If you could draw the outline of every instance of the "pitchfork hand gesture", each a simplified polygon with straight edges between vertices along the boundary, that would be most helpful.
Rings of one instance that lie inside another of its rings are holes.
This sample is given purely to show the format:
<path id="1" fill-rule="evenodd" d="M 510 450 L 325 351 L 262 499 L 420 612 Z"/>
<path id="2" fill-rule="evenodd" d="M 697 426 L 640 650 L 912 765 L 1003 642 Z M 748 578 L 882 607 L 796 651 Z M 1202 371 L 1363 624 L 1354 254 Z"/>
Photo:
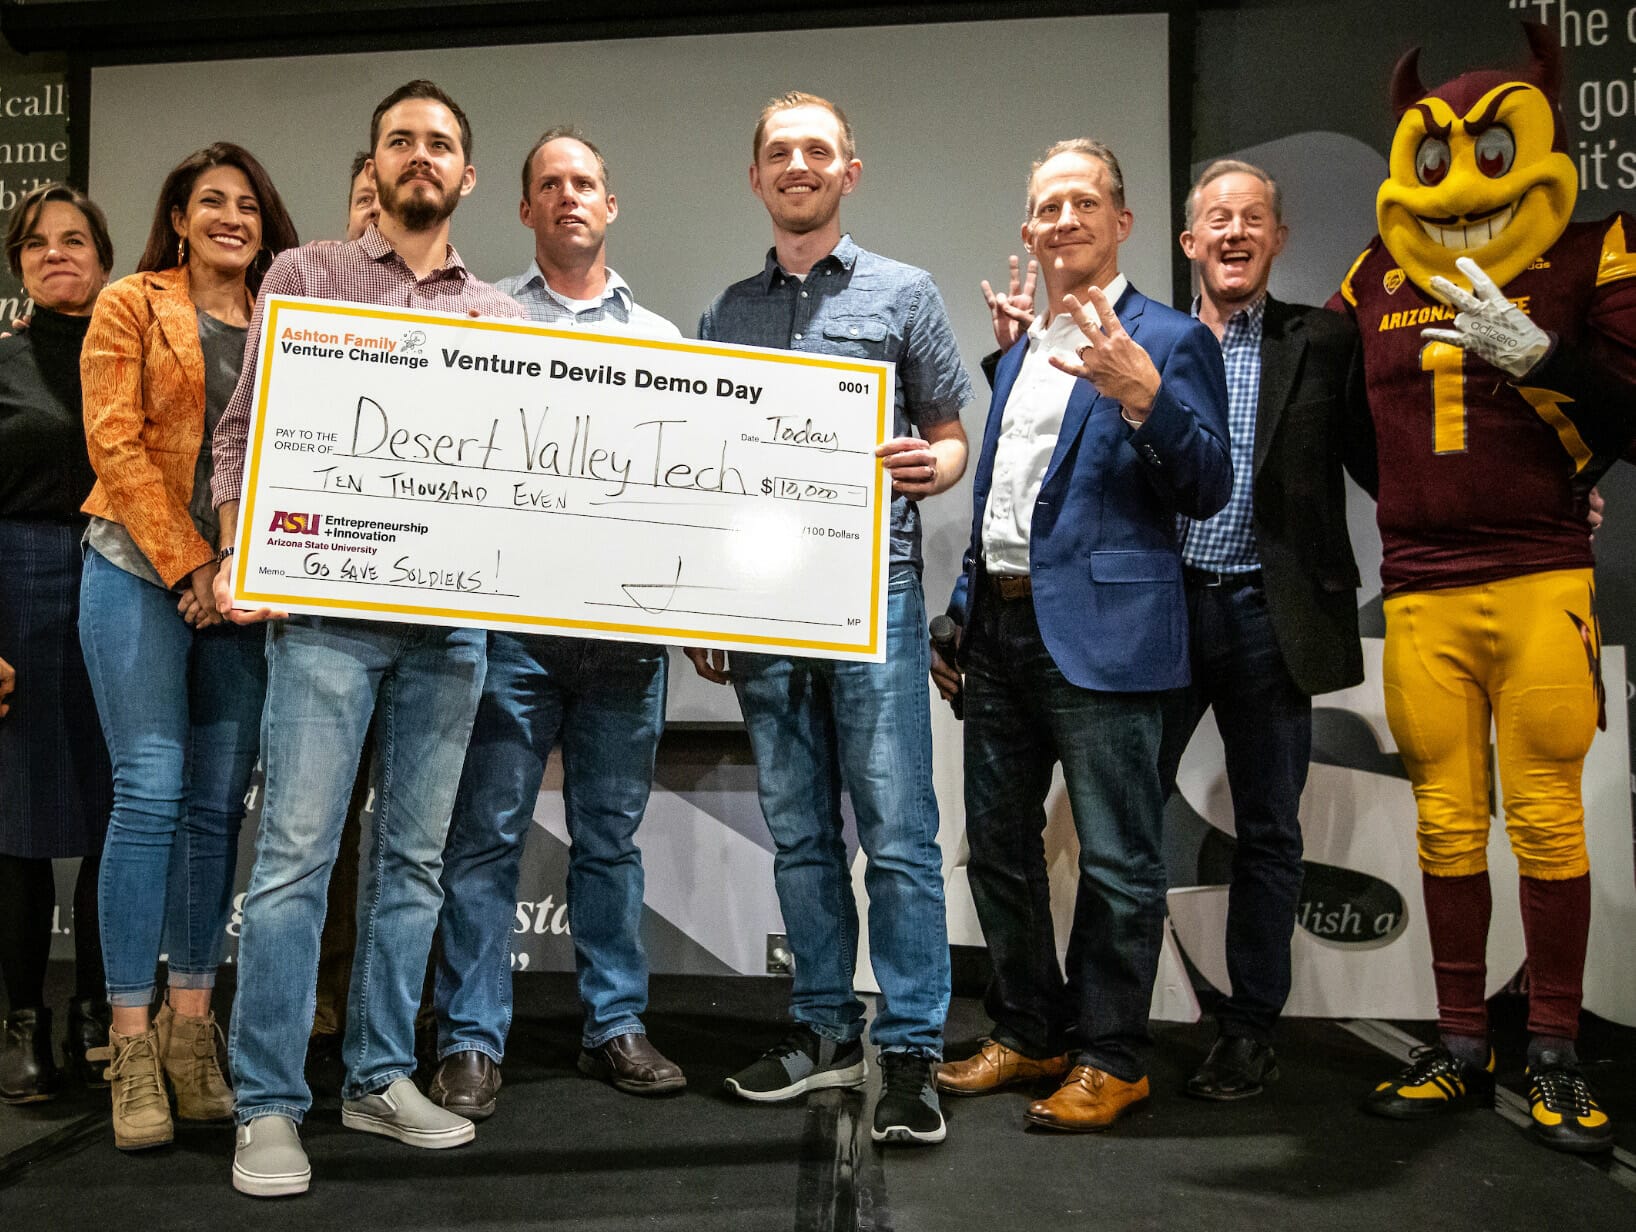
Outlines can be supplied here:
<path id="1" fill-rule="evenodd" d="M 1125 330 L 1103 290 L 1092 285 L 1088 290 L 1089 309 L 1071 294 L 1064 297 L 1064 305 L 1088 342 L 1077 351 L 1077 360 L 1067 360 L 1053 353 L 1048 361 L 1059 370 L 1090 381 L 1100 394 L 1119 402 L 1127 419 L 1139 423 L 1146 420 L 1160 387 L 1160 375 L 1148 354 Z"/>

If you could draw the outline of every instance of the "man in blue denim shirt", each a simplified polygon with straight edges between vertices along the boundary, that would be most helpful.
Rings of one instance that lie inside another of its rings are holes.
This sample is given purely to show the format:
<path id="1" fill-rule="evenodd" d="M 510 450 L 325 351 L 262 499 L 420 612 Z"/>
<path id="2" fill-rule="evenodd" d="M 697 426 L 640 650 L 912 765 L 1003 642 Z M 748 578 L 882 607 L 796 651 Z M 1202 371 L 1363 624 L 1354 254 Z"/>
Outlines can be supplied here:
<path id="1" fill-rule="evenodd" d="M 775 244 L 761 272 L 724 290 L 700 320 L 701 339 L 889 361 L 897 364 L 895 436 L 876 449 L 893 481 L 888 648 L 884 665 L 734 653 L 730 669 L 723 651 L 688 650 L 704 677 L 734 684 L 756 754 L 761 805 L 776 845 L 775 882 L 794 958 L 793 1030 L 782 1043 L 725 1082 L 728 1090 L 748 1100 L 778 1101 L 824 1087 L 861 1087 L 867 1074 L 861 1042 L 864 1007 L 852 990 L 858 925 L 842 831 L 840 790 L 849 792 L 867 865 L 871 961 L 883 995 L 871 1034 L 881 1053 L 884 1083 L 871 1134 L 876 1141 L 939 1142 L 946 1132 L 929 1071 L 939 1058 L 950 982 L 937 807 L 932 788 L 926 621 L 920 578 L 918 501 L 954 485 L 966 466 L 966 443 L 958 412 L 973 393 L 938 291 L 927 272 L 864 251 L 840 230 L 840 202 L 856 187 L 861 171 L 850 125 L 838 107 L 812 95 L 789 93 L 767 104 L 754 135 L 750 185 L 772 217 Z"/>

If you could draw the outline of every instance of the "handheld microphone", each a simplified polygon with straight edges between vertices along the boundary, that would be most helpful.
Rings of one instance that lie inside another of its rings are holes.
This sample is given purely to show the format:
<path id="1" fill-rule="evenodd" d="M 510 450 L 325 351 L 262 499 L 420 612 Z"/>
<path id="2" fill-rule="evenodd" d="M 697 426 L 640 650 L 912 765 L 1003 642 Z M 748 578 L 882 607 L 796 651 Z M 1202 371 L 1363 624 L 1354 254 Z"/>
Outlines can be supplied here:
<path id="1" fill-rule="evenodd" d="M 946 614 L 938 614 L 929 621 L 929 634 L 932 645 L 951 668 L 956 666 L 958 625 Z M 958 688 L 948 700 L 955 717 L 963 720 L 963 697 Z"/>

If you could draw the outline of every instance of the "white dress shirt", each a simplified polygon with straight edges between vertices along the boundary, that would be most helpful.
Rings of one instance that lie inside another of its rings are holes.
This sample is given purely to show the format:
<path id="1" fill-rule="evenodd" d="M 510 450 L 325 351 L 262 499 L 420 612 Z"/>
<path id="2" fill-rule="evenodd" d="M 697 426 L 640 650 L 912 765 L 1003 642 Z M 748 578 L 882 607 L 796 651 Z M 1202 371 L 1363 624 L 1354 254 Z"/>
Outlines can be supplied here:
<path id="1" fill-rule="evenodd" d="M 1037 317 L 1027 332 L 1027 351 L 1005 406 L 992 471 L 991 485 L 982 523 L 982 546 L 986 571 L 993 576 L 1028 576 L 1031 518 L 1047 468 L 1055 450 L 1063 417 L 1077 378 L 1050 365 L 1049 354 L 1072 360 L 1087 340 L 1069 315 L 1063 312 L 1047 323 Z M 1104 289 L 1110 304 L 1117 303 L 1128 282 L 1120 273 Z"/>

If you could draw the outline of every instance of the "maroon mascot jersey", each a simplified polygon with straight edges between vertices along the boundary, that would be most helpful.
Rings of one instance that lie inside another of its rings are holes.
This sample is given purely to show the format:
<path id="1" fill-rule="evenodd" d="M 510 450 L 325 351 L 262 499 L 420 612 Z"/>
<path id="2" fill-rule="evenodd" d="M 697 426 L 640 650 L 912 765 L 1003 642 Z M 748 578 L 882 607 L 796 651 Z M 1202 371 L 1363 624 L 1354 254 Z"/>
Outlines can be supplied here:
<path id="1" fill-rule="evenodd" d="M 1586 528 L 1587 492 L 1636 436 L 1636 405 L 1605 405 L 1620 382 L 1636 383 L 1636 222 L 1623 213 L 1603 222 L 1570 224 L 1554 244 L 1504 286 L 1505 294 L 1557 340 L 1554 353 L 1517 383 L 1460 347 L 1422 340 L 1421 329 L 1452 321 L 1454 310 L 1422 293 L 1377 237 L 1359 258 L 1330 306 L 1353 314 L 1362 337 L 1368 398 L 1378 439 L 1380 466 L 1378 518 L 1383 544 L 1383 593 L 1472 585 L 1545 570 L 1590 567 L 1594 562 Z"/>

